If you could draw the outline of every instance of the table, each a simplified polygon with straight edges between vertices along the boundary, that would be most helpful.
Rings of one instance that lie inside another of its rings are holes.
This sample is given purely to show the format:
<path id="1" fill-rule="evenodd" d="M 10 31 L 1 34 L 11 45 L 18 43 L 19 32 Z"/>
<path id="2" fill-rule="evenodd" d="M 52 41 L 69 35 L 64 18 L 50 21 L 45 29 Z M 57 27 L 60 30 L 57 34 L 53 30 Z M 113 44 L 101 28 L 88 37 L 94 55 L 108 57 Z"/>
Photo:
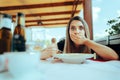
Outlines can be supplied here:
<path id="1" fill-rule="evenodd" d="M 16 77 L 16 78 L 12 76 L 9 72 L 4 72 L 0 73 L 0 80 L 120 80 L 120 61 L 114 61 L 116 60 L 110 61 L 102 62 L 90 60 L 85 60 L 87 61 L 83 64 L 76 64 L 60 63 L 51 63 L 51 61 L 47 60 L 49 61 L 40 61 L 39 65 L 38 66 L 37 71 L 32 71 L 27 74 L 26 74 L 23 76 Z"/>

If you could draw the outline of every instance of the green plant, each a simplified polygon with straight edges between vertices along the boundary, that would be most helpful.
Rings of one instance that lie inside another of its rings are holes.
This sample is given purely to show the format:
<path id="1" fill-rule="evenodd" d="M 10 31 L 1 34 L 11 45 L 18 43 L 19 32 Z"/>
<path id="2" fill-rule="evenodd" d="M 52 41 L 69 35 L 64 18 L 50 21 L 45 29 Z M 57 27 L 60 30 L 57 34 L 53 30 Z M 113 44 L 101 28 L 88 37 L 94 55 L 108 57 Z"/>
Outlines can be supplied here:
<path id="1" fill-rule="evenodd" d="M 110 35 L 120 34 L 120 16 L 118 17 L 116 18 L 118 19 L 113 19 L 108 21 L 107 24 L 108 26 L 109 24 L 110 28 L 105 30 L 107 33 L 108 31 L 109 36 Z"/>

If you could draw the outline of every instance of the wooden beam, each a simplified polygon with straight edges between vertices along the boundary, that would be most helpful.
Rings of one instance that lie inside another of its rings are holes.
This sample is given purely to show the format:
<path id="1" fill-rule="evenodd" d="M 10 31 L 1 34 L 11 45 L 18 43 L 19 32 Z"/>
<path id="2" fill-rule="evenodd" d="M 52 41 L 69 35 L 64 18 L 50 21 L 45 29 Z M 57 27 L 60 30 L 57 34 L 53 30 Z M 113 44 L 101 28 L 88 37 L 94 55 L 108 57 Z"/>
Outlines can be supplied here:
<path id="1" fill-rule="evenodd" d="M 26 14 L 25 17 L 32 17 L 39 16 L 43 16 L 56 15 L 67 14 L 71 14 L 71 11 L 66 11 L 62 12 L 56 12 L 44 13 L 40 13 L 30 14 Z M 79 13 L 81 11 L 78 10 L 74 13 Z M 13 15 L 13 18 L 17 17 L 15 16 L 17 15 Z"/>
<path id="2" fill-rule="evenodd" d="M 39 20 L 26 20 L 26 23 L 32 22 L 45 21 L 56 21 L 65 20 L 69 20 L 71 18 L 68 17 L 66 18 L 57 18 L 51 19 L 47 19 L 41 20 L 43 19 Z"/>
<path id="3" fill-rule="evenodd" d="M 93 40 L 93 29 L 92 25 L 93 27 L 92 22 L 92 0 L 84 0 L 83 9 L 84 9 L 83 12 L 84 14 L 84 18 L 87 23 L 89 27 L 90 33 L 90 39 Z"/>
<path id="4" fill-rule="evenodd" d="M 62 25 L 63 24 L 67 25 L 69 23 L 65 22 L 60 22 L 62 23 L 50 23 L 44 24 L 41 26 L 52 25 L 50 26 L 55 25 L 59 25 L 57 24 Z M 33 24 L 29 25 L 26 25 L 26 27 L 31 26 L 38 26 L 38 24 Z"/>
<path id="5" fill-rule="evenodd" d="M 27 5 L 13 6 L 0 7 L 0 11 L 13 10 L 17 10 L 20 9 L 18 10 L 23 9 L 29 9 L 38 8 L 51 7 L 64 6 L 66 6 L 73 5 L 73 1 L 68 1 L 70 2 L 62 2 L 54 3 L 40 4 Z M 81 1 L 77 4 L 81 4 L 83 2 Z"/>
<path id="6" fill-rule="evenodd" d="M 79 4 L 79 0 L 74 0 L 73 7 L 72 8 L 71 17 L 73 17 L 76 11 L 77 5 Z"/>

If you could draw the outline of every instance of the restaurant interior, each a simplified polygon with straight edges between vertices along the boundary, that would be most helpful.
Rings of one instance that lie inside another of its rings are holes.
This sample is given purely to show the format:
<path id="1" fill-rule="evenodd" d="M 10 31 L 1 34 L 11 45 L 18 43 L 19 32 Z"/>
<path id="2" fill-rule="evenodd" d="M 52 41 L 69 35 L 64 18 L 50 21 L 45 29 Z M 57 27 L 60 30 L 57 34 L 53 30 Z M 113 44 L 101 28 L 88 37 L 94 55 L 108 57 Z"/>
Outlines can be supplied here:
<path id="1" fill-rule="evenodd" d="M 20 23 L 22 24 L 25 31 L 26 41 L 26 45 L 28 49 L 29 45 L 33 46 L 33 45 L 37 44 L 37 49 L 39 45 L 40 47 L 41 45 L 40 49 L 41 49 L 50 44 L 50 41 L 49 37 L 46 36 L 46 30 L 44 29 L 59 28 L 64 28 L 63 32 L 64 31 L 65 33 L 65 28 L 67 25 L 67 24 L 71 17 L 78 15 L 81 15 L 86 21 L 89 27 L 90 33 L 90 39 L 93 39 L 93 31 L 92 6 L 92 1 L 90 0 L 44 0 L 46 1 L 38 0 L 29 0 L 31 1 L 23 0 L 11 0 L 13 1 L 5 0 L 1 0 L 0 3 L 0 28 L 2 28 L 4 24 L 4 27 L 8 27 L 11 30 L 12 36 L 18 21 L 18 13 L 20 13 L 24 16 L 20 16 Z M 114 35 L 116 36 L 104 37 L 98 40 L 94 40 L 97 42 L 101 44 L 106 45 L 112 48 L 119 54 L 120 54 L 119 47 L 120 49 L 120 39 L 119 35 Z M 11 18 L 3 17 L 1 17 L 5 14 L 6 14 L 12 17 Z M 1 40 L 1 48 L 4 44 L 2 46 L 2 42 Z M 1 37 L 1 32 L 0 34 L 0 39 Z M 62 30 L 61 32 L 63 33 Z M 3 23 L 3 25 L 1 24 Z M 55 37 L 57 37 L 56 35 Z M 47 40 L 48 38 L 49 40 Z M 10 49 L 9 47 L 8 49 Z M 8 19 L 10 20 L 7 20 Z"/>
<path id="2" fill-rule="evenodd" d="M 70 19 L 75 16 L 81 16 L 87 23 L 89 27 L 90 35 L 90 39 L 95 41 L 96 42 L 110 47 L 115 50 L 118 54 L 120 57 L 120 34 L 111 36 L 106 36 L 97 40 L 93 40 L 93 29 L 92 4 L 92 0 L 0 0 L 0 80 L 81 80 L 120 80 L 120 61 L 118 60 L 96 60 L 96 53 L 90 54 L 85 54 L 81 57 L 80 53 L 75 56 L 74 55 L 64 56 L 67 54 L 55 54 L 49 58 L 45 60 L 40 60 L 41 53 L 42 49 L 44 51 L 45 48 L 51 44 L 51 38 L 47 37 L 46 34 L 46 29 L 50 29 L 55 28 L 61 30 L 58 28 L 64 28 L 64 33 L 66 29 L 66 27 Z M 57 59 L 57 58 L 63 61 L 55 63 L 53 60 Z M 63 33 L 62 29 L 60 33 Z M 56 37 L 58 36 L 53 36 Z"/>
<path id="3" fill-rule="evenodd" d="M 29 0 L 31 1 L 23 0 L 11 0 L 13 1 L 5 0 L 1 0 L 0 3 L 0 11 L 1 19 L 0 19 L 1 24 L 0 28 L 2 29 L 3 26 L 6 27 L 11 30 L 12 35 L 10 36 L 13 36 L 16 25 L 17 27 L 18 21 L 18 16 L 19 18 L 20 17 L 19 23 L 21 24 L 25 31 L 26 40 L 26 44 L 24 45 L 28 48 L 30 46 L 36 45 L 36 48 L 38 48 L 42 49 L 49 44 L 50 44 L 50 38 L 48 42 L 46 39 L 46 33 L 45 29 L 58 28 L 64 28 L 68 25 L 67 24 L 71 17 L 81 14 L 84 19 L 85 19 L 89 26 L 90 30 L 90 34 L 91 34 L 90 38 L 93 39 L 92 24 L 92 17 L 91 0 L 87 1 L 88 0 L 44 0 L 46 1 L 40 0 Z M 0 47 L 3 47 L 2 40 L 1 43 Z M 8 15 L 8 19 L 6 16 L 3 15 Z M 19 14 L 19 13 L 22 14 L 19 17 Z M 10 50 L 10 47 L 6 48 Z M 8 25 L 6 23 L 7 21 Z M 10 46 L 10 45 L 11 44 L 7 45 Z M 65 29 L 64 30 L 65 32 Z"/>

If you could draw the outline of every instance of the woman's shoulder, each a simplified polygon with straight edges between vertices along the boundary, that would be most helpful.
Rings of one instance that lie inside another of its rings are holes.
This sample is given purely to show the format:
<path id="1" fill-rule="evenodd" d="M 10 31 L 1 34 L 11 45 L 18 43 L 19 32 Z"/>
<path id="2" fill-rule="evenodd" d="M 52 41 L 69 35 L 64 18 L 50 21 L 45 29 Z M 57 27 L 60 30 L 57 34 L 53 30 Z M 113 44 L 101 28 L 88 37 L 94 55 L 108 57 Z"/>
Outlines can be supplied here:
<path id="1" fill-rule="evenodd" d="M 61 51 L 63 51 L 65 42 L 65 39 L 62 39 L 58 42 L 57 43 L 58 49 Z"/>

